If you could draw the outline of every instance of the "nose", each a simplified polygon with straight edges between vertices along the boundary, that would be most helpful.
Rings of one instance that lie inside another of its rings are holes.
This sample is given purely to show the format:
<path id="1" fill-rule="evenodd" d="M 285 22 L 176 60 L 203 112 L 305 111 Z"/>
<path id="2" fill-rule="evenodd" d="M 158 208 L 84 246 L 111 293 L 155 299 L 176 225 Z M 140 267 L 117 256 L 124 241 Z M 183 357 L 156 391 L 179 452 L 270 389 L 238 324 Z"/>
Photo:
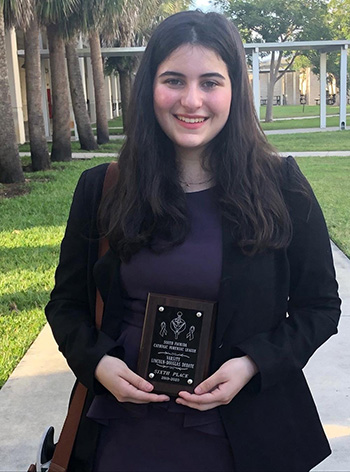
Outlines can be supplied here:
<path id="1" fill-rule="evenodd" d="M 193 85 L 189 85 L 183 89 L 183 93 L 181 99 L 181 105 L 185 108 L 189 110 L 195 110 L 201 107 L 203 102 L 202 97 L 202 92 L 194 83 Z"/>

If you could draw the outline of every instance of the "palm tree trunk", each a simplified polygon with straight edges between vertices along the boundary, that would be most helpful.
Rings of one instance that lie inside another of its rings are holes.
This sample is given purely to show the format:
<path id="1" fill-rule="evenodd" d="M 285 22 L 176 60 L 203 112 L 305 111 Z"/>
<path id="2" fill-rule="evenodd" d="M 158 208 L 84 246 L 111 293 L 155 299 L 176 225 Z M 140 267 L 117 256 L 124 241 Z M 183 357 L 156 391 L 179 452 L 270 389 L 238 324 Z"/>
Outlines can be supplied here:
<path id="1" fill-rule="evenodd" d="M 99 34 L 97 31 L 92 31 L 89 36 L 91 59 L 93 74 L 96 109 L 97 143 L 102 144 L 109 141 L 109 136 L 108 123 L 106 109 L 106 103 L 104 83 L 104 76 Z"/>
<path id="2" fill-rule="evenodd" d="M 14 122 L 9 87 L 7 63 L 5 45 L 5 31 L 3 13 L 3 8 L 0 6 L 0 182 L 5 183 L 23 182 L 24 178 L 21 163 L 19 155 Z"/>
<path id="3" fill-rule="evenodd" d="M 68 69 L 68 75 L 69 79 L 72 104 L 76 121 L 81 148 L 87 150 L 93 150 L 98 148 L 91 126 L 89 117 L 85 101 L 82 78 L 80 70 L 79 59 L 76 50 L 76 39 L 66 42 L 66 53 Z"/>
<path id="4" fill-rule="evenodd" d="M 120 83 L 121 99 L 123 123 L 124 132 L 128 123 L 128 110 L 130 101 L 131 87 L 130 72 L 127 70 L 119 70 Z"/>
<path id="5" fill-rule="evenodd" d="M 50 168 L 50 161 L 48 148 L 46 138 L 42 105 L 41 86 L 41 68 L 40 61 L 39 34 L 40 30 L 38 24 L 37 19 L 33 18 L 24 35 L 25 53 L 25 69 L 28 115 L 28 122 L 30 145 L 31 152 L 32 170 L 35 171 L 44 170 Z"/>
<path id="6" fill-rule="evenodd" d="M 47 34 L 49 46 L 49 50 L 52 88 L 53 112 L 53 140 L 51 156 L 51 161 L 70 161 L 72 157 L 71 154 L 71 140 L 70 117 L 69 101 L 68 82 L 66 67 L 64 40 L 60 36 L 56 25 L 50 24 L 47 28 Z"/>

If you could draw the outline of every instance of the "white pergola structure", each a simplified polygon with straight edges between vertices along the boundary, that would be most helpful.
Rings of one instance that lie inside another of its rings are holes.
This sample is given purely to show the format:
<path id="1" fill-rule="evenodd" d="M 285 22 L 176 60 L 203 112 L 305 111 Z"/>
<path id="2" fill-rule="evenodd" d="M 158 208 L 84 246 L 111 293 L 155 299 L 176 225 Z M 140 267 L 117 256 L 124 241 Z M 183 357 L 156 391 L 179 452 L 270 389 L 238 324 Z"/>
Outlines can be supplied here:
<path id="1" fill-rule="evenodd" d="M 259 72 L 259 52 L 286 51 L 319 50 L 320 54 L 320 128 L 326 128 L 326 84 L 327 72 L 326 67 L 327 53 L 340 50 L 341 57 L 340 68 L 340 82 L 339 86 L 340 98 L 340 106 L 339 129 L 346 129 L 346 115 L 347 93 L 347 54 L 350 43 L 350 40 L 336 40 L 332 41 L 308 41 L 275 43 L 249 43 L 244 45 L 246 52 L 252 54 L 253 72 L 253 91 L 255 107 L 260 119 L 260 95 Z"/>
<path id="2" fill-rule="evenodd" d="M 343 130 L 346 129 L 347 82 L 347 54 L 350 44 L 350 40 L 339 40 L 335 41 L 309 41 L 274 43 L 246 43 L 244 47 L 247 54 L 252 54 L 253 88 L 254 103 L 259 119 L 260 117 L 260 94 L 259 71 L 259 52 L 284 51 L 318 50 L 320 53 L 320 128 L 326 128 L 326 81 L 327 73 L 326 69 L 327 53 L 340 50 L 341 57 L 340 68 L 340 82 L 339 86 L 340 96 L 340 105 L 339 128 Z M 141 47 L 115 48 L 109 47 L 101 50 L 103 57 L 140 55 L 144 52 L 145 48 Z M 87 85 L 90 90 L 89 96 L 93 98 L 92 72 L 89 73 L 89 62 L 86 70 L 81 72 L 87 74 Z M 77 50 L 79 57 L 90 57 L 90 50 L 87 48 L 81 48 Z M 41 58 L 45 59 L 49 58 L 48 50 L 41 49 Z M 48 116 L 44 116 L 47 133 L 49 128 L 49 123 Z M 18 56 L 24 56 L 24 50 L 18 50 Z M 46 90 L 43 90 L 43 100 L 46 100 Z M 44 107 L 44 115 L 47 115 L 47 107 Z M 93 113 L 93 103 L 91 103 L 92 107 Z M 106 86 L 111 86 L 106 83 Z"/>

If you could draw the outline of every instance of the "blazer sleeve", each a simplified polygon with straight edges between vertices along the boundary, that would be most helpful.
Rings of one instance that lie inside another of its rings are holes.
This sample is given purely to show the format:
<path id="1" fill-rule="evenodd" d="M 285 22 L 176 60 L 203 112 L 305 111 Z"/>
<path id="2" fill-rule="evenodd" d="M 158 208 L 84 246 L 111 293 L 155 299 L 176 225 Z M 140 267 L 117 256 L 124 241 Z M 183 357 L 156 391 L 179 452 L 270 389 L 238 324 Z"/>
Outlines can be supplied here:
<path id="1" fill-rule="evenodd" d="M 288 156 L 284 164 L 284 189 L 285 200 L 290 213 L 293 231 L 292 240 L 287 250 L 287 254 L 290 272 L 290 281 L 288 305 L 288 312 L 286 316 L 274 330 L 257 334 L 246 340 L 237 347 L 250 356 L 258 366 L 259 373 L 252 381 L 253 390 L 263 390 L 272 386 L 290 374 L 303 368 L 315 350 L 327 340 L 331 335 L 336 334 L 340 313 L 340 300 L 338 296 L 338 286 L 336 281 L 328 232 L 321 209 L 309 185 L 293 158 Z M 306 191 L 301 191 L 301 185 Z"/>
<path id="2" fill-rule="evenodd" d="M 59 262 L 55 276 L 55 285 L 45 312 L 58 346 L 78 380 L 94 393 L 101 393 L 104 389 L 97 381 L 94 376 L 95 369 L 100 359 L 116 345 L 115 341 L 105 333 L 95 328 L 95 297 L 96 287 L 91 283 L 93 265 L 97 258 L 98 244 L 98 235 L 95 222 L 97 210 L 101 194 L 104 176 L 107 166 L 102 165 L 83 173 L 76 187 L 64 237 L 62 242 Z"/>

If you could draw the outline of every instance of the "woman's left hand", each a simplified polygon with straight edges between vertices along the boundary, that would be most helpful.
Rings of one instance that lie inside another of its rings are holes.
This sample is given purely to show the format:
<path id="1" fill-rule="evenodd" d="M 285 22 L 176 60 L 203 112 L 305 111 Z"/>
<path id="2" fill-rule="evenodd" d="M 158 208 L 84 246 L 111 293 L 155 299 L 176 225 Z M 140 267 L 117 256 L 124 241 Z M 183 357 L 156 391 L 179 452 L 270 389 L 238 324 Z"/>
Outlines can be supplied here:
<path id="1" fill-rule="evenodd" d="M 243 357 L 230 359 L 226 362 L 212 375 L 196 387 L 193 394 L 185 391 L 178 392 L 179 397 L 175 400 L 179 404 L 203 411 L 211 409 L 221 405 L 227 405 L 258 371 L 256 364 L 252 360 L 248 355 Z"/>

